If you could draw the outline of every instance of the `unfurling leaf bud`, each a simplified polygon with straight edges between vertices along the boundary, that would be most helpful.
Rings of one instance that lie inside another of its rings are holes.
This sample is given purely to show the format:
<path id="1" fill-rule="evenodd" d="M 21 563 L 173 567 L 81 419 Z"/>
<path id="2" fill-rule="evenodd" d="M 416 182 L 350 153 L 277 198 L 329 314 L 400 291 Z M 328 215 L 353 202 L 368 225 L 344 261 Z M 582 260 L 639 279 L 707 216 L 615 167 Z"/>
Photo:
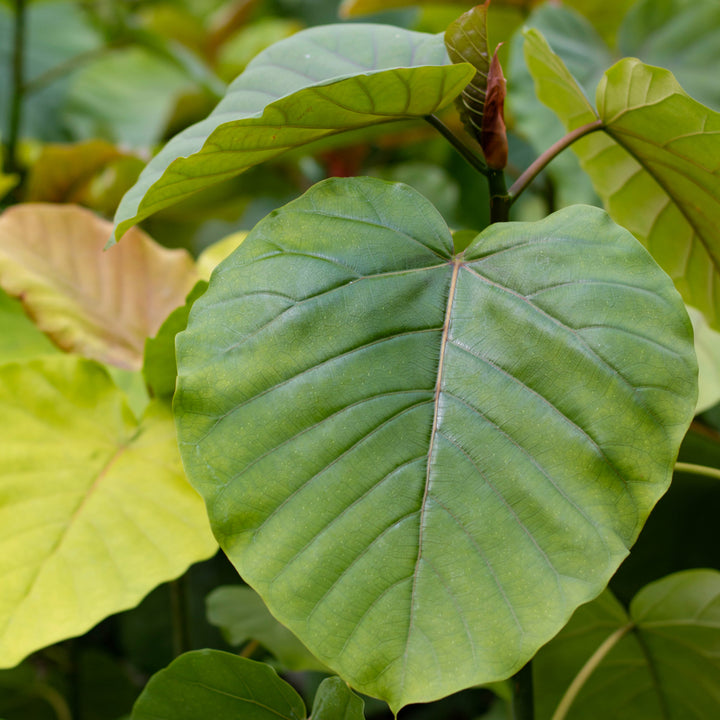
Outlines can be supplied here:
<path id="1" fill-rule="evenodd" d="M 488 71 L 487 89 L 482 117 L 481 126 L 480 144 L 487 164 L 490 168 L 498 170 L 506 167 L 508 155 L 508 146 L 504 116 L 504 102 L 506 95 L 506 83 L 496 50 Z"/>

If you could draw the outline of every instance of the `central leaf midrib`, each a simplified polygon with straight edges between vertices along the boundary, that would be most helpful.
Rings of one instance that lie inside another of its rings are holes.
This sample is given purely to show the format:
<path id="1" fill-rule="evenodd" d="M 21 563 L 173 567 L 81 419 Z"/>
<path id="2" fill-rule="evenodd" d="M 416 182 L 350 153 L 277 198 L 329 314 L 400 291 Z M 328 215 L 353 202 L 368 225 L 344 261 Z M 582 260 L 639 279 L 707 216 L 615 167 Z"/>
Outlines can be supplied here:
<path id="1" fill-rule="evenodd" d="M 405 644 L 406 650 L 403 665 L 403 677 L 402 683 L 404 687 L 407 668 L 407 651 L 413 626 L 417 582 L 419 565 L 422 558 L 423 544 L 423 527 L 429 491 L 432 460 L 438 425 L 439 403 L 443 377 L 446 349 L 448 342 L 452 310 L 456 293 L 459 270 L 464 263 L 464 252 L 452 258 L 453 269 L 448 292 L 448 298 L 440 345 L 440 352 L 438 362 L 437 378 L 434 393 L 434 411 L 426 463 L 426 477 L 420 511 L 418 538 L 418 552 L 414 568 L 410 602 L 410 613 L 407 637 Z"/>

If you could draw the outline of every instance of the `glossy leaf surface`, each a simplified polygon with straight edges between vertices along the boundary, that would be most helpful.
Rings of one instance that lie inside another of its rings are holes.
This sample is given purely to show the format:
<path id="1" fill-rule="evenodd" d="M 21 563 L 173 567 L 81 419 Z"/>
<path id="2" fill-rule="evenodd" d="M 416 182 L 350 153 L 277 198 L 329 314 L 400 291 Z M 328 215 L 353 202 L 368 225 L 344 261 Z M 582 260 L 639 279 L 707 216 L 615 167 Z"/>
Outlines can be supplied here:
<path id="1" fill-rule="evenodd" d="M 720 573 L 713 570 L 691 570 L 668 576 L 643 588 L 632 601 L 629 614 L 609 592 L 577 611 L 566 628 L 539 653 L 533 663 L 537 692 L 536 708 L 538 720 L 549 720 L 572 679 L 603 642 L 622 628 L 630 626 L 626 634 L 618 640 L 589 677 L 565 716 L 569 720 L 604 720 L 608 718 L 633 718 L 637 720 L 715 720 L 720 702 Z"/>
<path id="2" fill-rule="evenodd" d="M 711 327 L 720 329 L 720 160 L 720 115 L 690 98 L 667 70 L 651 67 L 631 58 L 621 61 L 607 71 L 597 90 L 598 115 L 605 123 L 605 132 L 583 138 L 572 146 L 613 218 L 634 233 L 673 280 L 687 303 L 702 311 Z M 537 31 L 529 31 L 526 43 L 526 59 L 536 82 L 539 97 L 557 112 L 569 131 L 596 118 L 590 105 L 583 111 L 579 91 L 572 88 L 562 61 L 553 53 Z M 562 95 L 554 91 L 557 85 L 566 89 Z"/>
<path id="3" fill-rule="evenodd" d="M 274 670 L 265 664 L 215 650 L 200 650 L 182 654 L 165 669 L 155 674 L 150 680 L 133 708 L 131 720 L 197 720 L 208 718 L 215 720 L 302 720 L 306 716 L 304 703 L 292 686 L 280 679 Z"/>
<path id="4" fill-rule="evenodd" d="M 209 557 L 216 548 L 201 501 L 183 474 L 169 407 L 153 402 L 138 423 L 120 391 L 99 364 L 68 355 L 25 363 L 0 366 L 0 412 L 3 418 L 3 461 L 0 467 L 0 560 L 0 667 L 11 667 L 36 649 L 84 632 L 110 614 L 136 605 L 153 587 L 182 573 L 190 563 Z"/>
<path id="5" fill-rule="evenodd" d="M 115 216 L 117 239 L 130 226 L 159 209 L 172 204 L 205 187 L 235 176 L 252 166 L 291 149 L 340 132 L 396 120 L 423 117 L 443 107 L 457 95 L 473 76 L 473 69 L 466 65 L 448 65 L 442 37 L 378 25 L 355 24 L 312 28 L 281 41 L 259 54 L 236 80 L 208 118 L 178 134 L 147 166 L 136 185 L 126 194 Z"/>
<path id="6" fill-rule="evenodd" d="M 633 237 L 596 208 L 574 207 L 540 222 L 497 224 L 482 232 L 463 254 L 453 255 L 450 232 L 437 211 L 410 187 L 368 179 L 325 181 L 259 224 L 239 249 L 216 269 L 206 294 L 193 306 L 187 330 L 178 336 L 178 388 L 175 405 L 181 451 L 192 482 L 205 497 L 214 530 L 229 557 L 270 608 L 315 654 L 358 690 L 388 700 L 395 710 L 408 703 L 433 699 L 471 685 L 508 677 L 564 624 L 576 606 L 596 596 L 627 552 L 652 506 L 666 489 L 677 448 L 695 407 L 695 366 L 689 320 L 671 283 Z"/>
<path id="7" fill-rule="evenodd" d="M 312 670 L 327 671 L 326 666 L 319 662 L 295 636 L 272 616 L 260 597 L 252 588 L 245 586 L 226 586 L 217 588 L 208 595 L 206 602 L 208 622 L 219 627 L 228 643 L 236 647 L 250 640 L 255 640 L 272 653 L 285 668 L 292 670 Z"/>
<path id="8" fill-rule="evenodd" d="M 113 226 L 82 207 L 27 203 L 7 210 L 0 219 L 0 285 L 9 295 L 21 297 L 25 308 L 39 327 L 62 349 L 128 369 L 141 368 L 145 339 L 154 335 L 169 313 L 182 303 L 198 277 L 193 262 L 187 251 L 163 249 L 137 228 L 129 232 L 122 247 L 102 252 Z"/>

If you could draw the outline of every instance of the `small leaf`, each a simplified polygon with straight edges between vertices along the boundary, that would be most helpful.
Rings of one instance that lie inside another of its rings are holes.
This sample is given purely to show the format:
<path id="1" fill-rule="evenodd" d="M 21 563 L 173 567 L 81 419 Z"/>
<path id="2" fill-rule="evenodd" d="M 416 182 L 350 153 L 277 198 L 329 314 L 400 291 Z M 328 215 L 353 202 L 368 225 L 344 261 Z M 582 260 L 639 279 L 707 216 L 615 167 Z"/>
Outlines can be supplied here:
<path id="1" fill-rule="evenodd" d="M 360 178 L 325 181 L 261 222 L 215 273 L 177 342 L 179 375 L 175 403 L 179 442 L 190 479 L 206 499 L 212 526 L 225 552 L 279 620 L 356 690 L 388 700 L 393 710 L 511 675 L 563 626 L 574 609 L 600 592 L 623 558 L 670 479 L 679 444 L 692 417 L 696 398 L 696 368 L 689 319 L 671 282 L 634 238 L 597 208 L 571 207 L 537 223 L 499 223 L 486 228 L 463 253 L 453 254 L 451 233 L 434 207 L 407 186 Z"/>
<path id="2" fill-rule="evenodd" d="M 306 716 L 304 704 L 297 692 L 287 683 L 280 679 L 269 665 L 215 650 L 199 650 L 183 654 L 151 678 L 133 708 L 131 720 L 235 720 L 303 720 Z"/>
<path id="3" fill-rule="evenodd" d="M 314 700 L 312 712 L 312 720 L 364 720 L 364 701 L 352 692 L 346 683 L 336 676 L 324 679 L 318 689 Z"/>
<path id="4" fill-rule="evenodd" d="M 143 364 L 143 373 L 148 386 L 155 397 L 170 399 L 175 391 L 175 384 L 177 373 L 175 347 L 175 338 L 177 334 L 186 328 L 188 315 L 193 304 L 207 289 L 207 282 L 201 279 L 194 287 L 187 297 L 184 305 L 177 308 L 171 313 L 160 328 L 156 336 L 146 340 Z"/>
<path id="5" fill-rule="evenodd" d="M 488 74 L 487 92 L 484 110 L 482 117 L 480 142 L 487 165 L 492 169 L 501 170 L 507 165 L 508 145 L 504 117 L 504 103 L 506 95 L 506 83 L 496 49 Z"/>
<path id="6" fill-rule="evenodd" d="M 216 548 L 201 501 L 183 476 L 169 407 L 153 402 L 138 423 L 120 391 L 99 364 L 69 355 L 0 367 L 0 412 L 3 418 L 3 461 L 0 465 L 0 621 L 0 667 L 12 667 L 31 652 L 65 638 L 82 634 L 110 614 L 135 606 L 152 588 L 180 574 L 193 562 L 209 557 Z"/>
<path id="7" fill-rule="evenodd" d="M 208 118 L 177 135 L 151 160 L 137 183 L 125 196 L 115 216 L 116 238 L 141 219 L 204 188 L 237 175 L 252 166 L 292 149 L 340 132 L 403 119 L 423 117 L 447 105 L 472 78 L 472 68 L 466 65 L 449 65 L 441 37 L 379 25 L 350 25 L 314 27 L 277 43 L 253 59 Z"/>
<path id="8" fill-rule="evenodd" d="M 140 369 L 145 339 L 154 335 L 169 313 L 181 304 L 197 279 L 194 263 L 186 251 L 163 249 L 137 228 L 129 232 L 122 247 L 103 253 L 103 247 L 112 231 L 112 225 L 84 209 L 74 206 L 26 203 L 7 210 L 0 218 L 0 286 L 11 296 L 21 297 L 25 309 L 35 322 L 60 348 L 127 369 Z"/>
<path id="9" fill-rule="evenodd" d="M 643 588 L 632 601 L 629 615 L 608 591 L 593 602 L 579 609 L 558 636 L 539 652 L 533 663 L 537 691 L 536 708 L 538 720 L 549 720 L 571 681 L 602 643 L 615 634 L 616 642 L 582 687 L 565 717 L 569 720 L 605 720 L 609 718 L 631 717 L 637 720 L 655 720 L 659 718 L 693 718 L 697 720 L 715 720 L 720 702 L 720 573 L 714 570 L 691 570 L 668 576 Z"/>
<path id="10" fill-rule="evenodd" d="M 455 102 L 460 111 L 465 127 L 469 134 L 477 140 L 481 139 L 490 65 L 487 43 L 487 12 L 490 0 L 485 0 L 484 5 L 478 5 L 463 14 L 447 28 L 444 38 L 448 54 L 453 63 L 467 62 L 475 68 L 476 72 L 472 80 L 463 90 Z"/>
<path id="11" fill-rule="evenodd" d="M 275 656 L 284 667 L 291 670 L 313 670 L 327 672 L 327 667 L 315 658 L 295 636 L 272 616 L 262 600 L 253 589 L 243 586 L 227 586 L 214 589 L 207 598 L 207 612 L 208 622 L 219 627 L 228 643 L 234 646 L 242 644 L 251 639 L 256 640 Z"/>

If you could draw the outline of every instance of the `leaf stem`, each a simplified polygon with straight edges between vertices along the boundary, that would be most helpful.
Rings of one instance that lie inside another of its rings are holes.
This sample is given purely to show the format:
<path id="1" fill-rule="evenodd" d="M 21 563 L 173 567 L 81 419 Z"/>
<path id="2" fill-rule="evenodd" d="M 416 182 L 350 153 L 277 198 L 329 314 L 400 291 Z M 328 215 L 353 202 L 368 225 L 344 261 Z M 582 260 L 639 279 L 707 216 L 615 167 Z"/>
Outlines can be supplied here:
<path id="1" fill-rule="evenodd" d="M 512 677 L 512 716 L 513 720 L 534 720 L 534 701 L 532 667 L 531 660 Z"/>
<path id="2" fill-rule="evenodd" d="M 8 174 L 13 174 L 19 172 L 20 168 L 17 156 L 17 147 L 21 124 L 24 90 L 23 84 L 24 72 L 24 64 L 27 9 L 26 0 L 15 0 L 15 17 L 13 33 L 13 46 L 11 84 L 11 96 L 8 119 L 8 135 L 6 145 L 6 156 L 5 169 Z"/>
<path id="3" fill-rule="evenodd" d="M 487 176 L 492 172 L 480 155 L 467 145 L 434 114 L 424 116 L 428 123 L 438 130 L 474 169 Z"/>
<path id="4" fill-rule="evenodd" d="M 503 222 L 507 222 L 509 218 L 509 212 L 512 200 L 507 190 L 504 172 L 503 170 L 489 170 L 488 176 L 490 200 L 490 223 Z"/>
<path id="5" fill-rule="evenodd" d="M 30 95 L 36 93 L 57 80 L 92 61 L 99 58 L 120 46 L 116 44 L 111 44 L 102 47 L 80 53 L 74 56 L 68 60 L 53 67 L 24 84 L 22 92 L 26 95 Z"/>
<path id="6" fill-rule="evenodd" d="M 720 479 L 720 469 L 706 466 L 682 462 L 677 462 L 674 467 L 674 472 L 680 472 L 711 477 L 716 479 Z"/>
<path id="7" fill-rule="evenodd" d="M 596 650 L 577 674 L 567 689 L 550 720 L 565 720 L 569 709 L 584 685 L 592 674 L 608 654 L 627 633 L 635 627 L 634 623 L 630 622 L 613 632 Z"/>
<path id="8" fill-rule="evenodd" d="M 518 177 L 509 190 L 509 204 L 511 205 L 530 184 L 541 171 L 558 155 L 578 139 L 599 130 L 603 129 L 604 125 L 603 120 L 597 120 L 586 124 L 572 131 L 559 140 L 546 150 Z"/>
<path id="9" fill-rule="evenodd" d="M 174 580 L 169 583 L 172 626 L 172 635 L 173 653 L 177 657 L 191 649 L 190 638 L 190 633 L 188 625 L 187 593 L 185 575 Z"/>

